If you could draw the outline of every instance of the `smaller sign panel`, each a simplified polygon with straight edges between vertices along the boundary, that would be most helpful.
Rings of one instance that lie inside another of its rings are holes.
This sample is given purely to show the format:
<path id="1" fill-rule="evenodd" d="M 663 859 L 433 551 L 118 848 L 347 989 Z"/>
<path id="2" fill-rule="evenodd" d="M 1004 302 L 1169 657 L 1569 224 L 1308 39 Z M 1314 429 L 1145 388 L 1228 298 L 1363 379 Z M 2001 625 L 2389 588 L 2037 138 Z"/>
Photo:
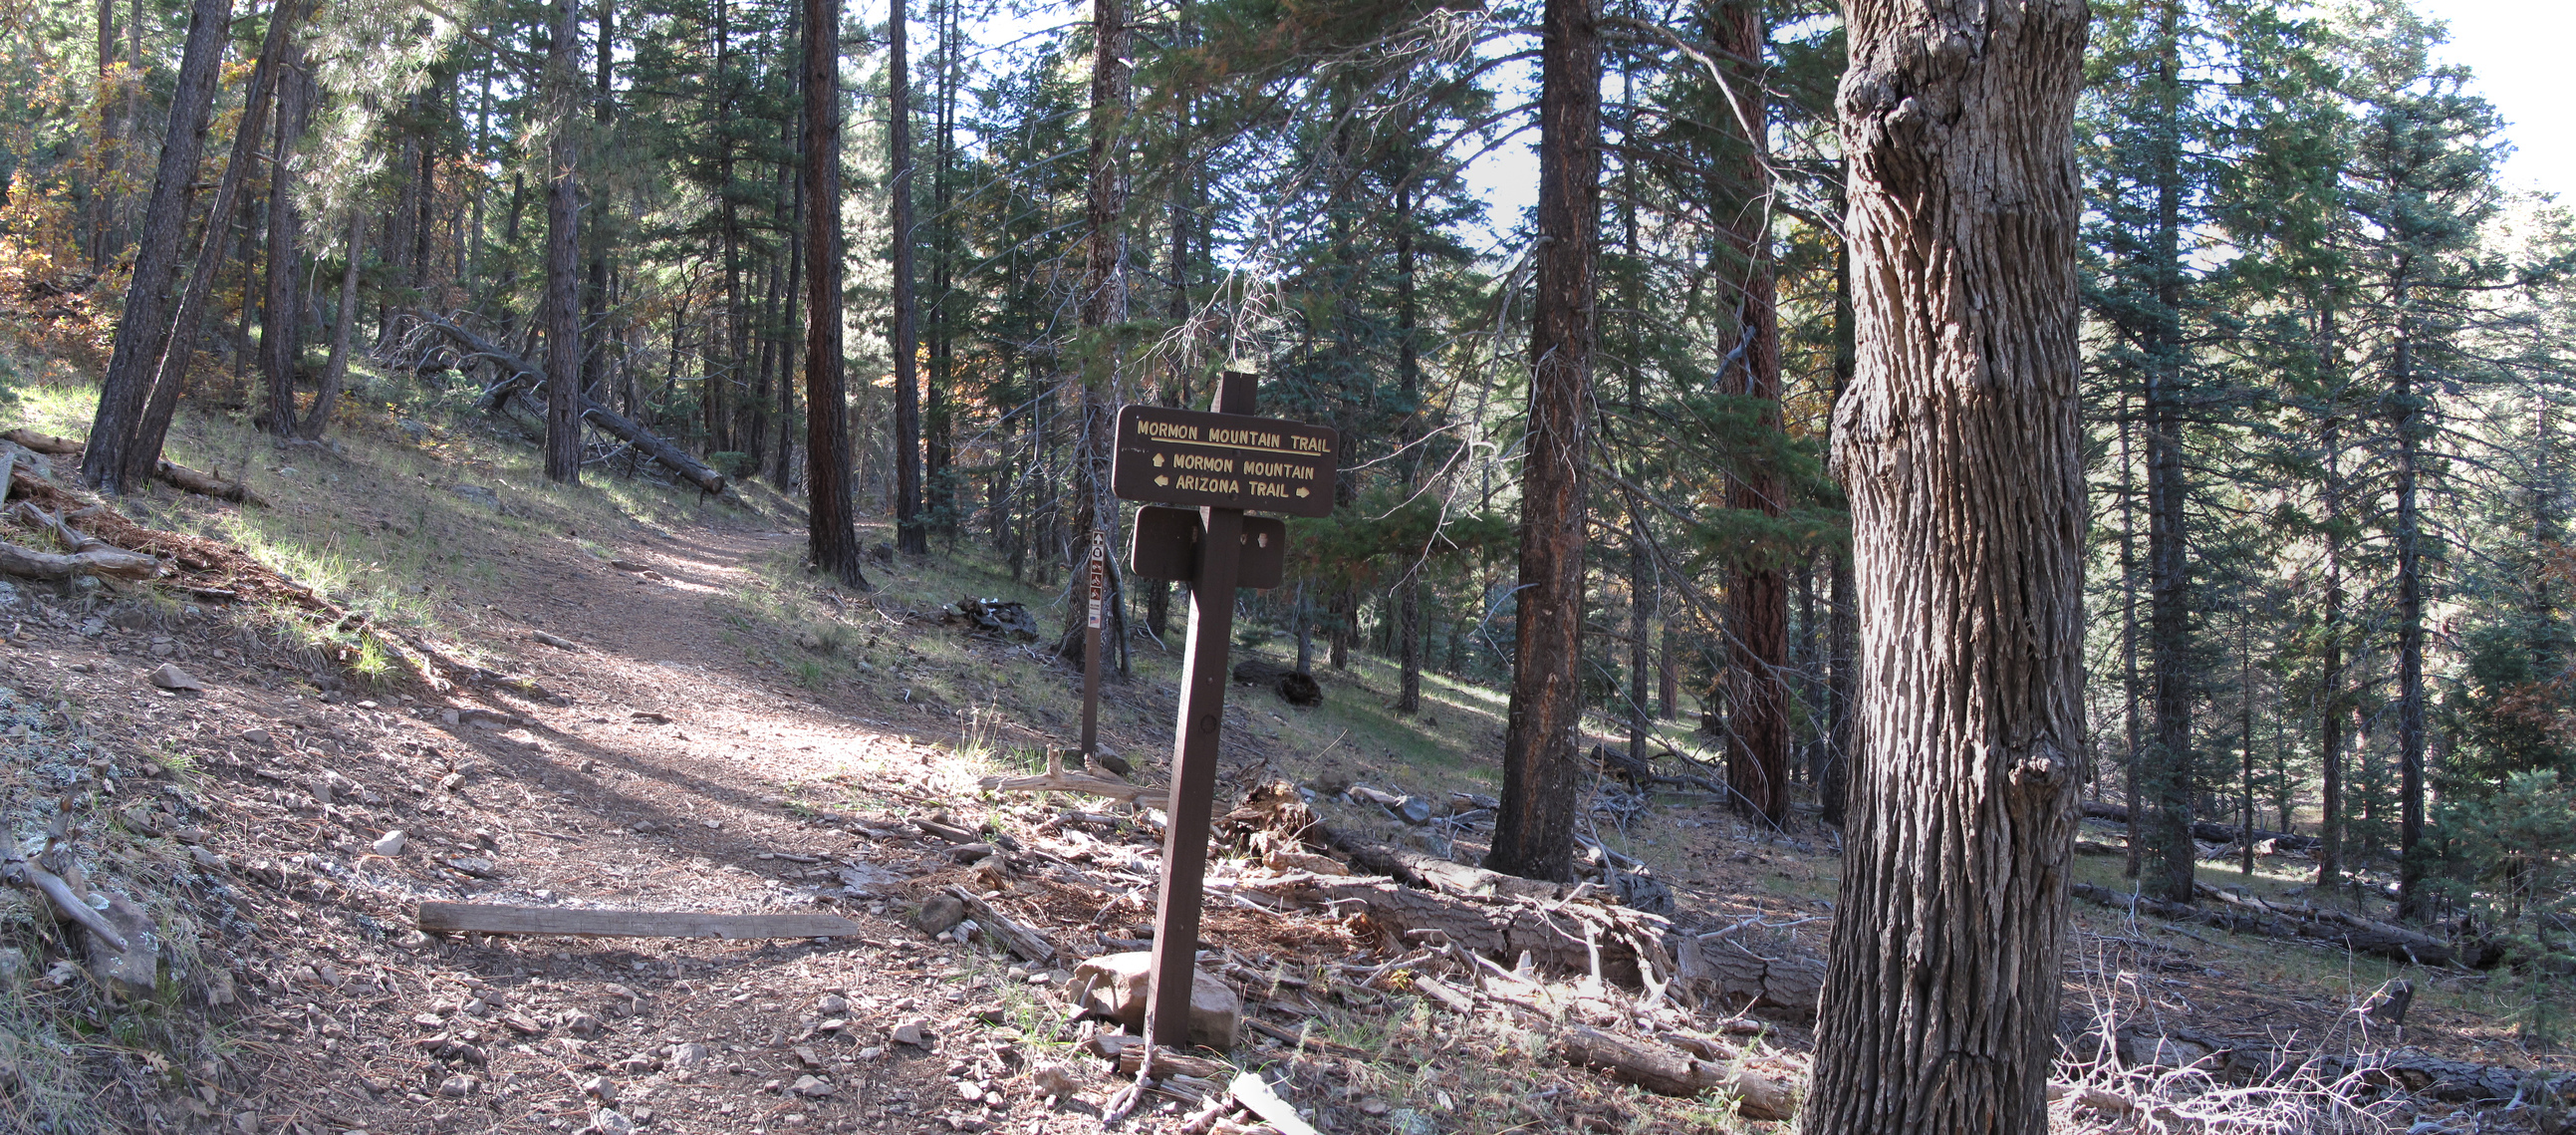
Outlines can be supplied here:
<path id="1" fill-rule="evenodd" d="M 1197 510 L 1149 506 L 1138 509 L 1129 567 L 1130 574 L 1138 578 L 1178 582 L 1195 582 L 1199 568 L 1199 555 L 1204 530 Z M 1284 577 L 1286 525 L 1276 518 L 1245 517 L 1237 564 L 1237 587 L 1264 589 L 1280 586 Z"/>
<path id="2" fill-rule="evenodd" d="M 1099 629 L 1102 625 L 1106 586 L 1105 554 L 1099 541 L 1095 541 L 1088 562 L 1088 628 Z"/>
<path id="3" fill-rule="evenodd" d="M 1123 499 L 1189 506 L 1205 506 L 1321 517 L 1332 512 L 1339 440 L 1334 429 L 1276 419 L 1131 405 L 1117 415 L 1112 475 L 1113 493 Z"/>

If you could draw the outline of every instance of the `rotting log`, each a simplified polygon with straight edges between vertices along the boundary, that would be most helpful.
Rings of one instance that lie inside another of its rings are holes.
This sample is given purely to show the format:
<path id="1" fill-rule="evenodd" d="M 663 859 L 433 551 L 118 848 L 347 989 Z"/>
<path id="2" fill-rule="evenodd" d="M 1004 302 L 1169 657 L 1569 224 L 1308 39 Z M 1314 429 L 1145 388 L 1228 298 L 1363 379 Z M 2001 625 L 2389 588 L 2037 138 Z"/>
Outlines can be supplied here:
<path id="1" fill-rule="evenodd" d="M 579 401 L 583 419 L 630 444 L 709 494 L 722 494 L 727 484 L 726 477 L 688 455 L 684 450 L 584 395 Z M 491 358 L 516 373 L 487 391 L 477 400 L 487 411 L 509 395 L 547 380 L 545 370 L 502 346 L 453 323 L 423 314 L 415 314 L 427 326 L 447 335 L 471 351 Z"/>
<path id="2" fill-rule="evenodd" d="M 2234 1039 L 2188 1028 L 2121 1028 L 2115 1040 L 2119 1063 L 2132 1068 L 2197 1069 L 2219 1082 L 2240 1087 L 2309 1078 L 2335 1084 L 2348 1080 L 2364 1088 L 2400 1090 L 2425 1100 L 2455 1104 L 2503 1103 L 2519 1095 L 2529 1104 L 2545 1091 L 2563 1104 L 2576 1104 L 2576 1075 L 2445 1059 L 2410 1048 L 2379 1052 L 2343 1053 L 2304 1053 L 2273 1046 L 2258 1039 Z M 2084 1039 L 2097 1056 L 2102 1055 L 2102 1035 L 2097 1031 Z"/>
<path id="3" fill-rule="evenodd" d="M 227 481 L 164 459 L 158 460 L 153 474 L 155 478 L 183 490 L 233 502 L 267 508 L 269 503 L 240 483 Z M 85 451 L 83 442 L 21 428 L 0 432 L 0 437 L 33 451 L 53 456 L 79 456 Z"/>
<path id="4" fill-rule="evenodd" d="M 1691 1097 L 1722 1089 L 1736 1097 L 1740 1117 L 1760 1121 L 1785 1121 L 1794 1114 L 1795 1100 L 1787 1085 L 1749 1070 L 1733 1069 L 1667 1045 L 1613 1034 L 1580 1025 L 1570 1027 L 1557 1038 L 1557 1049 L 1569 1063 L 1608 1072 L 1618 1079 L 1666 1096 Z"/>

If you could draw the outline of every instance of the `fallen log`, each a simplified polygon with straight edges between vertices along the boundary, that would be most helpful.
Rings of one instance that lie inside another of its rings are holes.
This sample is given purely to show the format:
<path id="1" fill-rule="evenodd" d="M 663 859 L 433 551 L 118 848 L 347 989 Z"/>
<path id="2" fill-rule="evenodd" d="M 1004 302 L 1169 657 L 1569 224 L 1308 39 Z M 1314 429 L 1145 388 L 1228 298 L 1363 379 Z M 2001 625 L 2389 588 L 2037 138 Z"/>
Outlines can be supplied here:
<path id="1" fill-rule="evenodd" d="M 1795 1113 L 1795 1100 L 1786 1084 L 1747 1070 L 1729 1070 L 1726 1066 L 1663 1044 L 1613 1034 L 1582 1026 L 1571 1026 L 1557 1040 L 1558 1051 L 1569 1063 L 1608 1072 L 1620 1080 L 1666 1096 L 1691 1097 L 1714 1091 L 1726 1091 L 1735 1096 L 1740 1117 L 1761 1121 L 1786 1121 Z"/>
<path id="2" fill-rule="evenodd" d="M 2340 922 L 2311 908 L 2307 918 L 2296 917 L 2292 910 L 2213 891 L 2226 909 L 2213 910 L 2141 896 L 2133 896 L 2094 885 L 2073 884 L 2072 895 L 2100 905 L 2240 933 L 2333 946 L 2413 964 L 2437 966 L 2461 963 L 2461 953 L 2447 943 L 2408 931 L 2356 919 L 2360 926 Z"/>
<path id="3" fill-rule="evenodd" d="M 2136 1068 L 2196 1069 L 2225 1084 L 2244 1086 L 2284 1082 L 2302 1074 L 2330 1083 L 2350 1079 L 2366 1087 L 2406 1092 L 2420 1099 L 2456 1104 L 2502 1103 L 2520 1095 L 2529 1104 L 2544 1092 L 2566 1103 L 2576 1103 L 2576 1073 L 2558 1073 L 2445 1059 L 2411 1049 L 2382 1052 L 2305 1054 L 2252 1040 L 2236 1040 L 2186 1028 L 2119 1030 L 2115 1042 L 2120 1064 Z M 2099 1056 L 2102 1038 L 2097 1031 L 2088 1040 Z"/>
<path id="4" fill-rule="evenodd" d="M 2486 969 L 2501 958 L 2488 956 L 2490 951 L 2477 947 L 2465 952 L 2447 942 L 2407 928 L 2373 920 L 2344 911 L 2310 905 L 2272 902 L 2249 894 L 2240 895 L 2195 882 L 2195 891 L 2205 898 L 2282 918 L 2301 934 L 2344 944 L 2360 952 L 2427 965 L 2461 964 Z"/>
<path id="5" fill-rule="evenodd" d="M 727 484 L 725 477 L 687 454 L 682 449 L 584 395 L 580 400 L 583 419 L 632 445 L 709 494 L 722 494 Z M 487 410 L 512 393 L 547 380 L 544 370 L 507 349 L 455 324 L 425 315 L 418 316 L 426 325 L 447 335 L 477 354 L 487 355 L 516 373 L 488 391 L 478 400 Z"/>
<path id="6" fill-rule="evenodd" d="M 267 507 L 269 503 L 242 484 L 228 481 L 179 465 L 164 458 L 157 461 L 153 476 L 182 490 L 238 503 Z M 0 437 L 33 451 L 55 456 L 79 456 L 85 450 L 82 442 L 21 428 L 0 432 Z"/>
<path id="7" fill-rule="evenodd" d="M 2257 828 L 2252 833 L 2256 842 L 2271 841 L 2281 848 L 2293 850 L 2314 850 L 2322 844 L 2319 838 Z M 2242 839 L 2245 834 L 2244 828 L 2200 820 L 2192 825 L 2194 838 L 2226 845 Z M 2125 806 L 2101 801 L 2086 801 L 2083 805 L 2083 816 L 2126 824 L 2130 812 Z"/>
<path id="8" fill-rule="evenodd" d="M 69 525 L 29 503 L 21 502 L 12 513 L 50 532 L 71 550 L 68 554 L 44 553 L 0 540 L 0 573 L 45 580 L 66 579 L 81 575 L 96 575 L 135 580 L 154 579 L 164 572 L 164 564 L 155 556 L 127 551 L 72 529 Z"/>

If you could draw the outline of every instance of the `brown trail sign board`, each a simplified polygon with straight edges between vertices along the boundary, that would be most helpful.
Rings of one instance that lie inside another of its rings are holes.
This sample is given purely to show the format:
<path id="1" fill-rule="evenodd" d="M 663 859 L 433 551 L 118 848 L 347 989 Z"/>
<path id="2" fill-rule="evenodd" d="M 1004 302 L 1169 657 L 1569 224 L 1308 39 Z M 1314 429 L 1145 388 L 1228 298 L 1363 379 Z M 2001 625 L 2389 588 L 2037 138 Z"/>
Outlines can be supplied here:
<path id="1" fill-rule="evenodd" d="M 1118 498 L 1167 504 L 1288 513 L 1295 516 L 1322 517 L 1332 512 L 1338 437 L 1334 429 L 1231 413 L 1210 413 L 1131 404 L 1118 412 L 1112 478 L 1113 492 Z"/>
<path id="2" fill-rule="evenodd" d="M 1136 575 L 1191 581 L 1191 609 L 1178 714 L 1147 1018 L 1152 1042 L 1177 1047 L 1186 1044 L 1217 769 L 1218 743 L 1228 679 L 1227 654 L 1238 585 L 1277 585 L 1284 560 L 1285 528 L 1276 521 L 1244 516 L 1246 509 L 1323 517 L 1332 510 L 1339 438 L 1327 427 L 1253 417 L 1253 377 L 1237 371 L 1224 376 L 1215 413 L 1130 405 L 1117 415 L 1112 490 L 1121 499 L 1195 507 L 1195 518 L 1180 509 L 1143 508 L 1130 557 Z"/>

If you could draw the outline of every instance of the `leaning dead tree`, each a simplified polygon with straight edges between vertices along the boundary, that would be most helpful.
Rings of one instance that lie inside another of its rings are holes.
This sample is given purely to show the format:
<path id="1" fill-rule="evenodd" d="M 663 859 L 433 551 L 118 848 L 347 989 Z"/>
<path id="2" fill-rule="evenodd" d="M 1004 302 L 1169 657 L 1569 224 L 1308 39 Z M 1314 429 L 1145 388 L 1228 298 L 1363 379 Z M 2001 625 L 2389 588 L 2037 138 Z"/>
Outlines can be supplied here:
<path id="1" fill-rule="evenodd" d="M 722 494 L 727 484 L 726 477 L 690 456 L 686 451 L 584 395 L 580 399 L 582 420 L 622 440 L 710 494 Z M 533 389 L 547 381 L 546 370 L 503 346 L 458 325 L 423 313 L 416 316 L 422 325 L 452 339 L 473 357 L 489 358 L 508 373 L 508 377 L 485 392 L 480 402 L 488 408 L 516 393 Z"/>

